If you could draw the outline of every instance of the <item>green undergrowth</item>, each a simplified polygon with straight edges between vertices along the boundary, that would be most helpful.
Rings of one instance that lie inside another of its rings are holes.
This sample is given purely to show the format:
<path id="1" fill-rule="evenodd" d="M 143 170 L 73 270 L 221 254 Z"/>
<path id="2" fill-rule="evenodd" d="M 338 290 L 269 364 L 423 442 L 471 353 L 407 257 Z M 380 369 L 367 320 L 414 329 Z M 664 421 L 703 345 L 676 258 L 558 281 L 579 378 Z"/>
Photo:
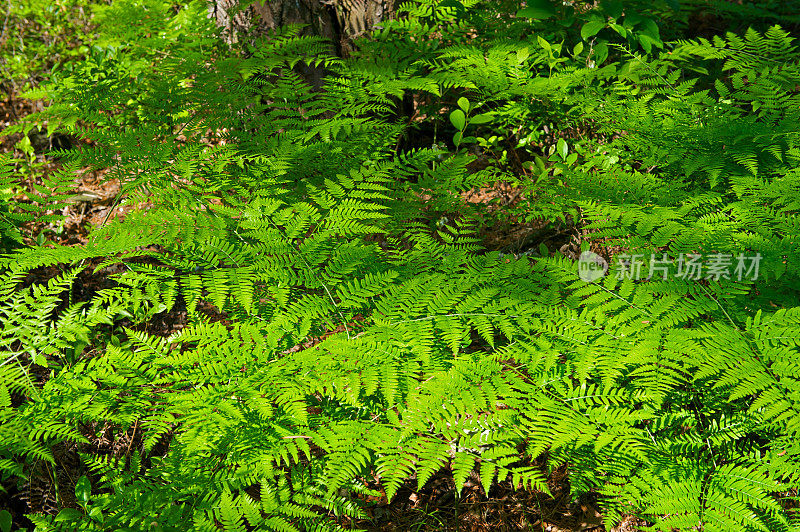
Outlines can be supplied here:
<path id="1" fill-rule="evenodd" d="M 81 139 L 80 149 L 54 152 L 65 165 L 35 200 L 20 201 L 9 160 L 0 172 L 2 231 L 14 249 L 0 259 L 0 466 L 5 484 L 26 481 L 37 462 L 60 468 L 53 449 L 75 449 L 86 474 L 59 489 L 58 515 L 30 514 L 37 530 L 339 530 L 370 518 L 366 495 L 391 497 L 411 478 L 420 487 L 445 468 L 458 488 L 476 477 L 488 495 L 499 481 L 548 493 L 548 473 L 567 464 L 572 495 L 596 494 L 608 530 L 628 514 L 642 517 L 656 530 L 795 530 L 800 448 L 799 270 L 800 149 L 797 41 L 778 25 L 705 38 L 681 39 L 687 15 L 678 1 L 653 7 L 609 2 L 595 8 L 532 2 L 519 14 L 496 3 L 429 1 L 400 6 L 397 19 L 359 43 L 359 52 L 347 59 L 332 57 L 329 45 L 293 27 L 238 54 L 218 40 L 199 3 L 175 8 L 151 0 L 114 2 L 102 16 L 96 53 L 38 92 L 52 101 L 46 112 L 28 119 Z M 81 166 L 103 168 L 122 184 L 118 202 L 135 207 L 122 218 L 94 229 L 85 245 L 22 245 L 18 233 L 26 217 L 50 214 Z M 478 237 L 487 213 L 465 205 L 460 193 L 501 181 L 520 187 L 523 199 L 505 212 L 519 220 L 571 223 L 577 234 L 575 254 L 563 255 L 541 245 L 536 253 L 512 256 L 487 249 Z M 294 67 L 300 62 L 328 69 L 322 91 L 314 92 Z M 611 262 L 607 275 L 588 279 L 576 253 Z M 433 145 L 399 150 L 410 131 L 434 130 Z M 107 430 L 128 442 L 113 451 L 89 443 Z M 76 284 L 111 277 L 107 287 L 77 291 Z M 175 324 L 165 335 L 148 332 L 157 318 Z M 415 117 L 401 116 L 404 95 L 418 103 Z M 687 269 L 694 255 L 705 257 L 705 270 Z M 430 212 L 458 214 L 438 220 Z"/>

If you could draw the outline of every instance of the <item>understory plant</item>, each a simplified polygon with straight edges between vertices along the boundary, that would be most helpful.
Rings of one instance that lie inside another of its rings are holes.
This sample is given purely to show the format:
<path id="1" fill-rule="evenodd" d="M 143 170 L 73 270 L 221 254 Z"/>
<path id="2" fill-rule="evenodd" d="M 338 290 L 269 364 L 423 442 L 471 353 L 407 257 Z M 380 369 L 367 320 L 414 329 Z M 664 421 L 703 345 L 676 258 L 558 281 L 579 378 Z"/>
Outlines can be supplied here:
<path id="1" fill-rule="evenodd" d="M 53 103 L 36 117 L 81 140 L 77 149 L 56 152 L 67 169 L 49 182 L 59 195 L 80 166 L 107 169 L 106 179 L 119 179 L 126 215 L 93 229 L 85 245 L 20 245 L 21 213 L 0 220 L 18 248 L 0 258 L 0 468 L 4 481 L 26 482 L 42 465 L 54 472 L 65 449 L 80 455 L 83 476 L 61 486 L 58 513 L 29 515 L 37 530 L 339 530 L 368 519 L 367 495 L 392 497 L 409 481 L 421 488 L 444 468 L 460 491 L 468 479 L 477 479 L 488 497 L 499 482 L 547 493 L 549 473 L 566 465 L 573 496 L 596 494 L 607 529 L 634 514 L 656 530 L 795 531 L 800 450 L 800 317 L 798 263 L 800 188 L 796 40 L 779 26 L 704 39 L 662 41 L 655 22 L 640 12 L 607 5 L 564 12 L 547 7 L 480 19 L 497 7 L 476 2 L 419 2 L 402 6 L 399 18 L 359 43 L 361 52 L 348 59 L 334 57 L 328 44 L 291 27 L 236 54 L 217 39 L 198 2 L 174 12 L 165 2 L 115 2 L 107 9 L 96 53 L 42 91 Z M 507 213 L 521 220 L 568 224 L 575 235 L 573 253 L 557 253 L 542 240 L 531 253 L 513 255 L 486 248 L 479 234 L 489 214 L 464 202 L 461 193 L 510 181 L 523 196 Z M 429 121 L 438 142 L 404 149 L 409 129 Z M 147 41 L 119 33 L 119 21 L 146 15 Z M 314 91 L 295 68 L 300 63 L 327 70 L 322 91 Z M 677 270 L 699 255 L 718 258 L 716 273 Z M 419 105 L 418 122 L 402 118 L 399 102 L 411 94 Z M 608 262 L 606 275 L 585 277 L 585 257 Z M 102 431 L 126 443 L 112 450 L 93 445 Z M 398 59 L 389 69 L 373 60 L 383 49 Z M 29 204 L 8 192 L 10 212 Z M 14 174 L 0 169 L 0 185 L 12 187 Z M 470 24 L 482 24 L 483 36 L 469 40 Z M 508 22 L 516 29 L 506 39 L 496 25 Z M 736 275 L 737 259 L 752 266 Z"/>

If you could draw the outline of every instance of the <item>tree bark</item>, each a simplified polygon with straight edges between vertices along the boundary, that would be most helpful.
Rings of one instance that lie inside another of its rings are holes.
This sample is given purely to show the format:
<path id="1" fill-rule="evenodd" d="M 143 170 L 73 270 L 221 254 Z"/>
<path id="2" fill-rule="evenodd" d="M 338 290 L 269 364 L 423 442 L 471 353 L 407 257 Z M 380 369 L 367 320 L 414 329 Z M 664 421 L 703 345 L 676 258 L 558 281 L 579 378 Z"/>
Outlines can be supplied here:
<path id="1" fill-rule="evenodd" d="M 222 28 L 229 42 L 238 42 L 244 39 L 252 40 L 276 29 L 292 24 L 301 24 L 307 26 L 305 32 L 309 35 L 315 35 L 328 39 L 335 45 L 338 56 L 346 56 L 352 49 L 352 41 L 372 29 L 383 20 L 391 16 L 395 0 L 270 0 L 256 1 L 244 9 L 239 9 L 240 0 L 211 0 L 209 9 L 218 26 Z"/>

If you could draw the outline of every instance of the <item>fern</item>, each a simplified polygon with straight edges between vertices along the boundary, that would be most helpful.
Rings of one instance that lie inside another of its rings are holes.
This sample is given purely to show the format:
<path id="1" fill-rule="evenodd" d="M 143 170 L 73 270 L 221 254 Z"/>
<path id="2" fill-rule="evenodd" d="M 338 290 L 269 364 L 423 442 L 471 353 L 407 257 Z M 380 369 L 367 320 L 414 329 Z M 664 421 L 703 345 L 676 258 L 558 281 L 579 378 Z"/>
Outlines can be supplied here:
<path id="1" fill-rule="evenodd" d="M 548 473 L 566 464 L 574 493 L 598 493 L 609 527 L 631 512 L 649 520 L 656 529 L 785 530 L 796 528 L 787 495 L 797 488 L 800 383 L 795 251 L 797 240 L 796 51 L 789 35 L 779 29 L 672 44 L 670 53 L 642 56 L 625 47 L 603 67 L 586 52 L 522 31 L 520 20 L 508 24 L 520 38 L 513 41 L 486 22 L 487 36 L 465 44 L 469 16 L 455 24 L 442 46 L 430 41 L 392 51 L 400 60 L 392 69 L 376 65 L 367 55 L 455 20 L 460 8 L 427 1 L 399 6 L 402 17 L 365 41 L 361 54 L 347 60 L 331 57 L 324 43 L 289 27 L 242 58 L 227 54 L 208 34 L 197 4 L 158 24 L 163 36 L 115 48 L 127 34 L 102 33 L 105 51 L 47 90 L 56 101 L 43 115 L 93 146 L 60 154 L 69 164 L 38 192 L 59 194 L 78 165 L 107 166 L 121 183 L 126 216 L 93 231 L 85 246 L 19 246 L 19 215 L 2 228 L 20 248 L 0 258 L 0 406 L 0 470 L 24 479 L 37 459 L 53 463 L 52 446 L 66 442 L 77 445 L 94 493 L 80 510 L 32 517 L 41 530 L 170 528 L 176 530 L 338 530 L 365 518 L 363 500 L 374 477 L 390 499 L 411 479 L 421 488 L 444 469 L 452 474 L 457 490 L 477 476 L 486 494 L 500 482 L 548 493 Z M 612 266 L 635 256 L 672 259 L 700 251 L 721 258 L 761 254 L 758 278 L 673 276 L 615 275 L 586 283 L 573 259 L 547 250 L 514 256 L 486 250 L 480 238 L 482 212 L 464 207 L 460 194 L 501 180 L 520 183 L 531 214 L 570 221 L 583 250 L 604 248 Z M 457 149 L 397 149 L 405 128 L 393 115 L 404 92 L 416 92 L 446 112 L 461 98 L 492 122 L 467 123 Z M 486 141 L 495 126 L 510 140 L 505 156 L 476 171 L 467 148 Z M 106 455 L 83 443 L 101 423 L 130 439 L 124 453 Z M 321 92 L 313 92 L 293 69 L 301 61 L 330 69 Z M 108 274 L 111 284 L 80 301 L 70 291 L 86 275 Z M 104 67 L 100 83 L 79 86 L 76 81 L 95 62 Z M 167 335 L 148 329 L 156 318 L 180 319 Z M 103 15 L 134 18 L 133 4 L 121 1 Z M 564 122 L 559 141 L 542 132 L 553 116 Z M 7 164 L 0 179 L 8 203 L 15 182 Z M 508 162 L 512 152 L 527 159 L 522 178 Z M 590 129 L 587 139 L 567 138 L 568 126 Z M 158 44 L 163 52 L 137 59 L 143 45 Z"/>

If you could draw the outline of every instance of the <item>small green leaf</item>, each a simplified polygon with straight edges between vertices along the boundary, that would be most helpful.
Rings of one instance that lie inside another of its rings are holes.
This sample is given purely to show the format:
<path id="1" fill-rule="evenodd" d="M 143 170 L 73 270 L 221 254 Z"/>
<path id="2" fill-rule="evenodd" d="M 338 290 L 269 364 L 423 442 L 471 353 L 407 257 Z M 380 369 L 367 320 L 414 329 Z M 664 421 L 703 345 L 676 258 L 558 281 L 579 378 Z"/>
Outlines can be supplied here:
<path id="1" fill-rule="evenodd" d="M 628 34 L 628 30 L 623 26 L 615 23 L 610 23 L 609 27 L 616 31 L 622 38 L 627 38 Z"/>
<path id="2" fill-rule="evenodd" d="M 464 130 L 466 123 L 466 115 L 462 110 L 458 109 L 451 112 L 449 117 L 452 124 L 459 130 Z"/>
<path id="3" fill-rule="evenodd" d="M 651 19 L 646 19 L 642 22 L 645 29 L 641 32 L 652 38 L 654 42 L 659 43 L 659 48 L 664 45 L 660 37 L 660 30 L 656 22 Z"/>
<path id="4" fill-rule="evenodd" d="M 454 145 L 459 146 L 462 140 L 463 134 L 463 133 L 459 131 L 460 132 L 455 133 L 453 139 Z"/>
<path id="5" fill-rule="evenodd" d="M 551 46 L 549 42 L 541 36 L 537 36 L 537 40 L 541 47 L 546 50 L 549 51 L 551 50 Z"/>
<path id="6" fill-rule="evenodd" d="M 527 7 L 517 12 L 517 17 L 521 18 L 546 19 L 556 15 L 556 9 L 552 2 L 545 0 L 527 0 Z"/>
<path id="7" fill-rule="evenodd" d="M 0 532 L 10 532 L 12 525 L 12 515 L 6 510 L 0 510 Z"/>
<path id="8" fill-rule="evenodd" d="M 602 29 L 606 27 L 606 23 L 602 21 L 597 20 L 593 20 L 584 24 L 581 29 L 581 37 L 585 40 L 595 35 Z"/>
<path id="9" fill-rule="evenodd" d="M 27 136 L 23 136 L 21 140 L 17 143 L 17 147 L 25 154 L 33 154 L 33 148 L 30 140 Z"/>
<path id="10" fill-rule="evenodd" d="M 464 97 L 462 97 L 458 99 L 457 103 L 460 108 L 466 113 L 469 112 L 470 107 L 470 103 L 468 99 Z"/>
<path id="11" fill-rule="evenodd" d="M 594 47 L 594 54 L 592 58 L 597 66 L 603 63 L 608 57 L 609 50 L 606 42 L 605 41 L 598 44 Z"/>
<path id="12" fill-rule="evenodd" d="M 573 49 L 573 56 L 577 56 L 581 54 L 584 49 L 584 46 L 582 42 L 578 42 Z"/>
<path id="13" fill-rule="evenodd" d="M 84 514 L 80 510 L 73 508 L 65 508 L 58 512 L 58 513 L 54 520 L 56 522 L 71 522 L 75 523 L 80 521 Z"/>
<path id="14" fill-rule="evenodd" d="M 652 42 L 649 42 L 647 36 L 642 35 L 638 35 L 638 40 L 643 50 L 647 53 L 651 53 L 652 49 Z"/>
<path id="15" fill-rule="evenodd" d="M 652 47 L 654 45 L 660 49 L 663 45 L 661 42 L 654 39 L 646 34 L 639 34 L 638 37 L 639 42 L 642 47 L 647 53 L 651 53 Z"/>
<path id="16" fill-rule="evenodd" d="M 546 257 L 550 256 L 550 252 L 545 243 L 543 241 L 539 246 L 539 251 L 541 256 Z"/>
<path id="17" fill-rule="evenodd" d="M 632 28 L 644 20 L 644 18 L 642 14 L 634 12 L 625 12 L 625 18 L 624 23 L 626 27 Z"/>
<path id="18" fill-rule="evenodd" d="M 555 14 L 548 11 L 535 8 L 526 8 L 517 12 L 516 16 L 519 18 L 544 19 L 549 18 Z"/>
<path id="19" fill-rule="evenodd" d="M 35 351 L 31 351 L 31 358 L 33 363 L 37 365 L 45 368 L 49 367 L 47 359 L 45 355 Z"/>
<path id="20" fill-rule="evenodd" d="M 562 159 L 566 159 L 568 152 L 568 145 L 566 141 L 562 138 L 558 140 L 557 145 L 557 149 Z"/>
<path id="21" fill-rule="evenodd" d="M 88 516 L 92 519 L 96 521 L 101 522 L 103 521 L 103 516 L 101 508 L 98 506 L 93 506 L 89 509 L 88 514 Z"/>
<path id="22" fill-rule="evenodd" d="M 488 113 L 476 115 L 470 119 L 470 123 L 478 125 L 479 124 L 483 124 L 491 122 L 493 119 L 492 115 Z"/>
<path id="23" fill-rule="evenodd" d="M 86 505 L 90 499 L 91 491 L 91 485 L 89 480 L 87 476 L 83 474 L 78 480 L 75 487 L 75 495 L 78 502 L 82 505 Z"/>

